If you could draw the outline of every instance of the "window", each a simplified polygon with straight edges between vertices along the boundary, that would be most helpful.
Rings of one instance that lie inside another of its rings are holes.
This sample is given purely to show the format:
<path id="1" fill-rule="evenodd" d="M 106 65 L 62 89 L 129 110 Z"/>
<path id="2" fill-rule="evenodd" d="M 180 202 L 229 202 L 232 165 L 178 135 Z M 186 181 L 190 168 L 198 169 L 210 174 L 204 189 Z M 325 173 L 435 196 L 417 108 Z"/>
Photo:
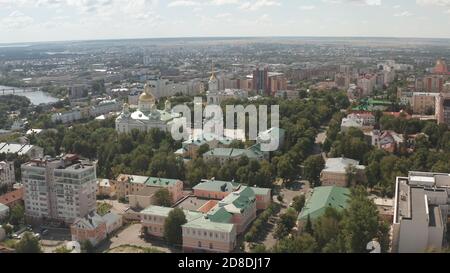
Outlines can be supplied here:
<path id="1" fill-rule="evenodd" d="M 198 242 L 198 247 L 201 248 L 202 246 L 202 244 L 199 240 Z"/>

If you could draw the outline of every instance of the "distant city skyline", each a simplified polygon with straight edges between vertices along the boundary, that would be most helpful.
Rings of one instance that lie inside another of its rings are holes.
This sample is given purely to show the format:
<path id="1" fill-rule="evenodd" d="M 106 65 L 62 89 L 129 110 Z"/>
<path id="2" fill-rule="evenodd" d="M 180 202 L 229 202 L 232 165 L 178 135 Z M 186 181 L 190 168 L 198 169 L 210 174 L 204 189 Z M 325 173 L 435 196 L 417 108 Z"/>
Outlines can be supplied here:
<path id="1" fill-rule="evenodd" d="M 153 38 L 190 37 L 259 37 L 272 36 L 345 37 L 393 37 L 424 38 L 450 38 L 450 29 L 448 25 L 450 18 L 450 0 L 288 0 L 135 0 L 131 1 L 123 0 L 0 0 L 0 43 L 79 40 Z"/>

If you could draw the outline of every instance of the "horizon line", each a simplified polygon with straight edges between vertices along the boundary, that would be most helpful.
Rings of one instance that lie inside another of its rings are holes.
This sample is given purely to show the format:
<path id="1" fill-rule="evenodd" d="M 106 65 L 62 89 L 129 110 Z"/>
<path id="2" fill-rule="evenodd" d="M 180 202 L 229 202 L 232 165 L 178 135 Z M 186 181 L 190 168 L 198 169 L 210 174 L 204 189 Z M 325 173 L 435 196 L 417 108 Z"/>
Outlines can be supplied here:
<path id="1" fill-rule="evenodd" d="M 450 37 L 412 37 L 404 36 L 406 37 L 390 36 L 300 36 L 296 35 L 278 36 L 244 36 L 231 36 L 223 35 L 221 36 L 183 36 L 161 37 L 146 37 L 124 38 L 111 38 L 89 39 L 58 40 L 44 40 L 36 41 L 14 42 L 0 42 L 0 46 L 34 44 L 64 43 L 73 42 L 84 42 L 109 41 L 150 40 L 171 40 L 194 39 L 233 39 L 231 38 L 240 39 L 253 39 L 286 38 L 329 38 L 352 39 L 395 39 L 402 40 L 406 39 L 427 40 L 450 40 Z"/>

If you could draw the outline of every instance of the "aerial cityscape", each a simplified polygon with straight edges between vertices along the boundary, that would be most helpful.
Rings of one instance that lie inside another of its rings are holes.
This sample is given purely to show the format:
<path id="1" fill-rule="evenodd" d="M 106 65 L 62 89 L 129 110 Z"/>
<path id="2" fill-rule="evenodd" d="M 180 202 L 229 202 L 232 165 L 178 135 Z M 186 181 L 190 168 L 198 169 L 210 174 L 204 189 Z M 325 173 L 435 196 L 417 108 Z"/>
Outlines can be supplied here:
<path id="1" fill-rule="evenodd" d="M 173 32 L 174 25 L 165 22 L 164 17 L 175 15 L 187 25 L 190 19 L 171 9 L 190 8 L 211 16 L 214 9 L 224 8 L 221 18 L 233 18 L 228 10 L 237 9 L 236 14 L 246 11 L 250 22 L 254 12 L 275 16 L 292 5 L 292 1 L 166 1 L 133 1 L 135 6 L 120 1 L 85 1 L 96 5 L 61 0 L 24 8 L 13 1 L 0 2 L 5 11 L 17 10 L 0 20 L 0 33 L 10 34 L 10 41 L 0 37 L 0 253 L 233 253 L 237 254 L 312 253 L 450 253 L 450 31 L 436 27 L 429 36 L 405 28 L 403 34 L 387 31 L 382 36 L 372 32 L 355 34 L 351 26 L 346 33 L 319 32 L 294 35 L 287 32 L 248 35 L 222 27 L 216 34 L 191 32 Z M 132 19 L 124 21 L 116 36 L 103 33 L 96 38 L 90 29 L 84 37 L 72 26 L 61 25 L 54 28 L 73 28 L 73 38 L 52 29 L 40 37 L 26 33 L 40 27 L 39 17 L 50 9 L 58 9 L 62 17 L 71 7 L 75 12 L 101 14 L 101 25 L 119 11 L 114 8 L 122 2 L 125 15 L 145 7 Z M 431 8 L 442 12 L 425 26 L 438 24 L 450 6 L 450 1 L 395 1 L 367 0 L 363 1 L 298 1 L 297 10 L 305 13 L 328 8 L 383 9 L 404 18 L 426 16 Z M 169 36 L 155 34 L 150 38 L 138 31 L 126 33 L 128 27 L 148 27 L 135 22 L 139 19 L 156 27 L 167 28 Z M 17 29 L 11 18 L 33 16 Z M 268 32 L 279 23 L 264 21 L 259 25 L 269 24 Z"/>

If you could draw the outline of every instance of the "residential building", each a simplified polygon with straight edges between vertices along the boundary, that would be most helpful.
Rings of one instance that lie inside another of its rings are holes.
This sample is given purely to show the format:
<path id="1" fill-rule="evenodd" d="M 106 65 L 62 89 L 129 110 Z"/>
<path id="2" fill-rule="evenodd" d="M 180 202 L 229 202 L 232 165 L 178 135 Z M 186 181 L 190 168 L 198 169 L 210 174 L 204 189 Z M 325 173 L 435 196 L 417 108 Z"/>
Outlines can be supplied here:
<path id="1" fill-rule="evenodd" d="M 123 226 L 122 217 L 114 213 L 109 213 L 103 216 L 98 215 L 96 212 L 91 212 L 84 217 L 76 219 L 74 223 L 70 227 L 72 239 L 73 240 L 81 243 L 85 241 L 90 241 L 92 245 L 96 246 L 101 242 L 106 239 L 107 236 L 111 234 L 118 229 Z"/>
<path id="2" fill-rule="evenodd" d="M 313 189 L 311 196 L 306 202 L 302 210 L 298 216 L 297 221 L 297 226 L 299 231 L 301 231 L 309 218 L 311 222 L 313 222 L 325 214 L 325 213 L 328 208 L 332 208 L 341 211 L 346 208 L 347 208 L 350 197 L 350 191 L 348 188 L 333 186 L 321 186 Z"/>
<path id="3" fill-rule="evenodd" d="M 366 181 L 365 170 L 365 166 L 359 164 L 357 160 L 350 159 L 341 157 L 343 158 L 328 158 L 326 161 L 325 168 L 322 170 L 320 178 L 322 186 L 330 186 L 349 187 L 351 182 L 358 181 Z M 354 181 L 349 181 L 349 175 L 348 175 L 350 171 L 354 171 L 353 177 Z"/>
<path id="4" fill-rule="evenodd" d="M 437 105 L 436 114 L 438 121 L 439 124 L 446 124 L 450 126 L 450 94 L 447 93 L 443 93 L 438 97 L 438 101 Z"/>
<path id="5" fill-rule="evenodd" d="M 279 98 L 285 99 L 288 100 L 292 100 L 299 99 L 300 97 L 299 91 L 295 90 L 280 90 L 276 92 L 275 91 L 274 97 Z"/>
<path id="6" fill-rule="evenodd" d="M 416 81 L 415 89 L 420 92 L 435 93 L 439 93 L 443 91 L 443 87 L 445 82 L 445 77 L 442 75 L 428 75 L 422 78 L 417 78 Z"/>
<path id="7" fill-rule="evenodd" d="M 412 104 L 411 104 L 414 114 L 420 114 L 424 115 L 426 114 L 430 115 L 434 115 L 436 109 L 436 105 L 438 101 L 439 93 L 424 93 L 414 92 L 413 95 L 412 100 Z"/>
<path id="8" fill-rule="evenodd" d="M 124 198 L 128 198 L 131 207 L 140 208 L 145 208 L 155 203 L 154 194 L 161 189 L 167 189 L 171 196 L 173 204 L 183 198 L 183 184 L 182 180 L 151 177 L 131 175 L 121 174 L 116 178 L 116 186 L 117 196 L 119 199 Z"/>
<path id="9" fill-rule="evenodd" d="M 88 93 L 88 90 L 89 86 L 85 84 L 76 84 L 78 85 L 73 85 L 69 87 L 69 99 L 73 100 L 74 99 L 79 99 L 87 97 Z"/>
<path id="10" fill-rule="evenodd" d="M 97 197 L 101 196 L 102 197 L 114 198 L 116 195 L 116 182 L 112 180 L 106 179 L 98 179 L 97 182 L 97 189 L 96 193 Z"/>
<path id="11" fill-rule="evenodd" d="M 344 89 L 346 90 L 350 87 L 351 79 L 350 75 L 345 73 L 337 73 L 335 76 L 335 83 L 337 88 Z"/>
<path id="12" fill-rule="evenodd" d="M 440 58 L 440 59 L 437 60 L 436 65 L 433 70 L 434 75 L 435 74 L 448 75 L 449 73 L 447 65 L 445 61 L 445 60 Z"/>
<path id="13" fill-rule="evenodd" d="M 117 100 L 104 100 L 100 102 L 97 105 L 90 107 L 89 112 L 90 116 L 93 117 L 98 117 L 98 116 L 107 114 L 113 112 L 117 112 L 121 110 L 122 106 Z"/>
<path id="14" fill-rule="evenodd" d="M 267 67 L 261 70 L 258 66 L 248 78 L 252 80 L 252 89 L 261 95 L 272 96 L 278 91 L 287 89 L 287 80 L 283 73 L 269 72 L 269 68 Z"/>
<path id="15" fill-rule="evenodd" d="M 53 220 L 66 223 L 72 223 L 77 218 L 81 218 L 85 216 L 96 209 L 96 186 L 97 180 L 95 163 L 81 160 L 77 155 L 68 154 L 62 157 L 52 158 L 34 159 L 22 165 L 22 179 L 25 189 L 24 197 L 25 203 L 25 215 L 31 221 Z"/>
<path id="16" fill-rule="evenodd" d="M 9 187 L 11 187 L 15 182 L 15 175 L 14 162 L 2 161 L 0 161 L 0 186 L 6 185 Z"/>
<path id="17" fill-rule="evenodd" d="M 357 86 L 362 89 L 362 96 L 365 97 L 366 97 L 372 94 L 374 90 L 376 83 L 376 76 L 374 75 L 368 74 L 364 74 L 359 77 L 357 81 Z"/>
<path id="18" fill-rule="evenodd" d="M 30 158 L 38 158 L 43 157 L 44 151 L 43 153 L 43 148 L 34 145 L 30 145 L 15 143 L 0 143 L 0 154 L 4 153 L 5 154 L 16 154 L 20 156 L 25 155 L 29 157 Z"/>
<path id="19" fill-rule="evenodd" d="M 79 108 L 69 111 L 66 111 L 53 114 L 51 117 L 52 122 L 59 122 L 63 124 L 71 123 L 82 119 L 87 117 L 85 116 L 87 115 L 83 115 L 83 111 Z"/>
<path id="20" fill-rule="evenodd" d="M 398 149 L 405 141 L 403 135 L 399 134 L 394 131 L 387 130 L 387 131 L 374 130 L 371 135 L 372 139 L 372 145 L 379 148 L 391 153 L 393 153 L 398 150 Z"/>
<path id="21" fill-rule="evenodd" d="M 341 131 L 343 132 L 347 132 L 351 128 L 355 128 L 359 129 L 363 131 L 372 130 L 374 125 L 375 125 L 375 118 L 373 114 L 369 113 L 352 113 L 354 114 L 349 114 L 347 117 L 342 119 L 341 124 Z"/>
<path id="22" fill-rule="evenodd" d="M 397 177 L 395 191 L 395 203 L 393 226 L 392 251 L 400 253 L 421 253 L 431 249 L 435 249 L 440 250 L 443 245 L 446 230 L 450 189 L 450 174 L 415 172 L 410 172 L 407 177 Z"/>

